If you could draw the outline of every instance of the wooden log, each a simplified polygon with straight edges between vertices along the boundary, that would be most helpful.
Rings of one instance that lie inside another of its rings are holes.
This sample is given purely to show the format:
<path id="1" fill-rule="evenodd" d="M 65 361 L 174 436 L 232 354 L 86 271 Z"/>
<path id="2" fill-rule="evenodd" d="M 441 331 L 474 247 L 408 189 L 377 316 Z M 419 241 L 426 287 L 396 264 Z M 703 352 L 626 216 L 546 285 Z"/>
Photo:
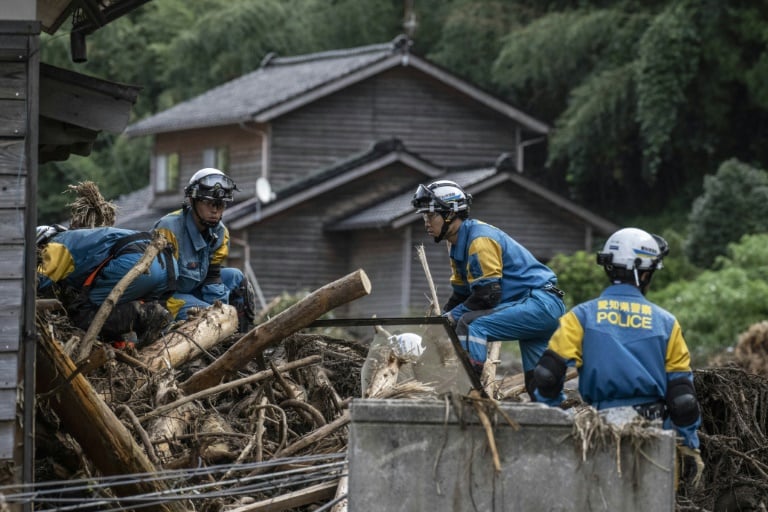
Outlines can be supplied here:
<path id="1" fill-rule="evenodd" d="M 497 366 L 500 362 L 499 358 L 501 345 L 501 342 L 496 341 L 487 343 L 487 357 L 482 370 L 480 381 L 487 396 L 493 398 L 497 396 L 498 383 L 496 381 L 496 374 Z"/>
<path id="2" fill-rule="evenodd" d="M 360 269 L 316 290 L 303 299 L 247 333 L 214 362 L 191 376 L 188 380 L 181 384 L 181 389 L 187 393 L 193 393 L 218 384 L 228 375 L 246 366 L 250 360 L 270 346 L 281 341 L 286 337 L 307 326 L 322 315 L 341 305 L 371 293 L 371 284 L 364 270 Z"/>
<path id="3" fill-rule="evenodd" d="M 87 357 L 91 350 L 94 342 L 104 323 L 126 288 L 140 275 L 148 270 L 155 258 L 167 245 L 167 241 L 161 233 L 154 231 L 153 238 L 141 258 L 132 269 L 127 272 L 113 288 L 99 308 L 86 333 L 82 340 L 77 359 L 79 361 Z"/>
<path id="4" fill-rule="evenodd" d="M 60 346 L 41 325 L 43 321 L 38 318 L 37 327 L 38 332 L 36 384 L 38 393 L 49 394 L 49 405 L 56 412 L 65 428 L 80 445 L 85 453 L 103 475 L 113 476 L 137 473 L 155 473 L 157 469 L 123 424 L 100 398 L 84 376 L 76 373 L 75 363 L 65 354 Z M 116 496 L 128 497 L 139 494 L 168 492 L 168 487 L 163 480 L 142 479 L 111 487 Z M 145 510 L 168 512 L 181 512 L 189 509 L 181 502 L 169 501 L 165 503 L 149 505 Z"/>
<path id="5" fill-rule="evenodd" d="M 174 414 L 157 417 L 152 421 L 146 430 L 149 437 L 154 446 L 157 457 L 164 461 L 169 461 L 174 456 L 170 441 L 177 438 L 185 432 L 196 416 L 202 412 L 201 408 L 193 403 L 187 402 L 174 408 Z M 166 405 L 179 397 L 180 393 L 174 376 L 169 372 L 159 379 L 155 396 L 155 403 L 159 406 Z M 139 424 L 142 419 L 138 419 Z"/>
<path id="6" fill-rule="evenodd" d="M 149 368 L 155 371 L 166 369 L 176 368 L 185 363 L 229 337 L 237 331 L 238 325 L 237 311 L 235 307 L 218 302 L 201 311 L 200 316 L 185 323 L 153 343 L 144 347 L 139 350 L 138 359 Z"/>

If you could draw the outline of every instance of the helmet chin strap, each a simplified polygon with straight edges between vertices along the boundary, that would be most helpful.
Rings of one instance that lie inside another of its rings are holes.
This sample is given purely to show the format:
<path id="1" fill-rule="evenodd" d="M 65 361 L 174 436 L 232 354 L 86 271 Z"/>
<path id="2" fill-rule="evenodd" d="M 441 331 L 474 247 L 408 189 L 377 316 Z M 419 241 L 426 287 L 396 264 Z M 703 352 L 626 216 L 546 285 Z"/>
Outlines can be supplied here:
<path id="1" fill-rule="evenodd" d="M 443 218 L 444 222 L 438 237 L 434 237 L 434 242 L 439 243 L 443 240 L 452 222 L 455 218 L 455 212 L 450 212 Z"/>

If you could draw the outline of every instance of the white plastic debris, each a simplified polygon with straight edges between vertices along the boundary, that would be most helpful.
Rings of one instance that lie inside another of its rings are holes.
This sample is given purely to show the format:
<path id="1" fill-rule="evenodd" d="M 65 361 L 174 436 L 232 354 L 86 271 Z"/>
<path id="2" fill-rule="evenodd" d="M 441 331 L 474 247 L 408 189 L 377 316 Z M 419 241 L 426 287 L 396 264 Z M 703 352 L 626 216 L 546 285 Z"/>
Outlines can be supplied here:
<path id="1" fill-rule="evenodd" d="M 413 333 L 404 333 L 388 337 L 388 341 L 396 354 L 401 360 L 412 363 L 417 361 L 423 353 L 425 349 L 420 335 Z"/>

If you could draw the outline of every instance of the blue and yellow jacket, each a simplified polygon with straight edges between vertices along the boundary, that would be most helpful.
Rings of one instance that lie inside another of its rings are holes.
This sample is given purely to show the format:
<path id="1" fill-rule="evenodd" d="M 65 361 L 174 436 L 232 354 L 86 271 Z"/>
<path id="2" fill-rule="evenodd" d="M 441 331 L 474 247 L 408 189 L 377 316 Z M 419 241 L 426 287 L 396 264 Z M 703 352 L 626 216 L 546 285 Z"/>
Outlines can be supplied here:
<path id="1" fill-rule="evenodd" d="M 88 277 L 112 252 L 113 248 L 118 241 L 126 237 L 136 235 L 136 231 L 112 227 L 100 227 L 89 229 L 79 229 L 64 231 L 55 235 L 43 249 L 41 255 L 41 261 L 38 266 L 38 289 L 43 289 L 55 282 L 80 289 Z M 147 235 L 146 242 L 151 241 L 151 235 Z"/>
<path id="2" fill-rule="evenodd" d="M 177 293 L 186 293 L 207 295 L 203 289 L 209 285 L 222 288 L 220 280 L 210 280 L 209 271 L 217 275 L 228 256 L 229 252 L 230 237 L 228 229 L 220 221 L 217 226 L 206 231 L 206 238 L 198 229 L 188 207 L 169 213 L 163 217 L 155 224 L 155 228 L 165 236 L 177 259 L 179 270 L 176 289 Z M 222 295 L 217 291 L 216 295 Z"/>
<path id="3" fill-rule="evenodd" d="M 450 247 L 450 257 L 452 270 L 451 283 L 454 292 L 461 296 L 469 296 L 473 288 L 494 282 L 499 282 L 501 287 L 501 303 L 515 301 L 524 297 L 533 289 L 539 289 L 551 284 L 556 285 L 557 279 L 553 271 L 537 260 L 527 249 L 501 230 L 491 225 L 475 219 L 468 219 L 463 222 L 457 233 L 457 242 Z M 449 312 L 454 319 L 458 319 L 469 310 L 462 302 Z"/>
<path id="4" fill-rule="evenodd" d="M 597 298 L 576 306 L 561 318 L 559 327 L 550 340 L 548 348 L 559 355 L 579 371 L 579 391 L 584 401 L 598 409 L 644 404 L 666 399 L 668 381 L 682 377 L 692 379 L 689 351 L 677 319 L 670 313 L 646 299 L 638 288 L 629 284 L 616 284 L 610 286 Z M 692 427 L 677 430 L 686 438 L 687 444 L 698 446 L 696 431 L 700 420 Z"/>

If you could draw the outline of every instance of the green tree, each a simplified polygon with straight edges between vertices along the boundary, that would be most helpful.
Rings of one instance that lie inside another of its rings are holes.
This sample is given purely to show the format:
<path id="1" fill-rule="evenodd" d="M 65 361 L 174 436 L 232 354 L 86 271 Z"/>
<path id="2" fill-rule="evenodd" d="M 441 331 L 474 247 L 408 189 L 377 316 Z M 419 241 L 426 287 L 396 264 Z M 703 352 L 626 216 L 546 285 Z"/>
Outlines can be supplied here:
<path id="1" fill-rule="evenodd" d="M 499 0 L 462 0 L 448 3 L 438 13 L 443 17 L 439 37 L 427 57 L 480 86 L 491 87 L 490 73 L 494 60 L 498 54 L 503 38 L 518 25 L 514 11 L 515 3 Z M 417 37 L 417 43 L 422 47 L 421 41 Z M 430 10 L 432 16 L 435 10 Z"/>
<path id="2" fill-rule="evenodd" d="M 558 254 L 547 263 L 557 276 L 558 280 L 558 287 L 566 292 L 564 299 L 567 309 L 580 303 L 597 297 L 609 283 L 608 279 L 603 268 L 596 263 L 596 254 L 583 251 L 578 251 L 570 255 Z"/>
<path id="3" fill-rule="evenodd" d="M 746 235 L 737 243 L 729 245 L 727 256 L 719 257 L 719 270 L 706 270 L 692 281 L 678 281 L 659 291 L 650 290 L 648 298 L 671 312 L 678 318 L 691 351 L 696 365 L 704 365 L 709 357 L 736 343 L 739 334 L 753 324 L 768 318 L 768 268 L 765 264 L 768 259 L 768 234 Z"/>
<path id="4" fill-rule="evenodd" d="M 728 244 L 739 240 L 743 235 L 768 231 L 768 172 L 734 160 L 730 160 L 722 164 L 715 175 L 704 177 L 704 193 L 694 201 L 689 218 L 688 238 L 685 250 L 690 260 L 701 267 L 712 267 L 718 256 L 726 254 Z"/>
<path id="5" fill-rule="evenodd" d="M 749 162 L 768 160 L 768 148 L 757 146 L 753 126 L 763 126 L 768 119 L 766 84 L 768 33 L 763 29 L 768 18 L 768 3 L 745 5 L 736 1 L 671 0 L 646 2 L 578 2 L 578 8 L 557 5 L 507 36 L 492 70 L 497 90 L 555 126 L 549 142 L 549 165 L 564 170 L 572 195 L 585 204 L 624 215 L 668 208 L 671 200 L 686 194 L 689 202 L 699 191 L 697 184 L 721 161 L 735 156 Z"/>

